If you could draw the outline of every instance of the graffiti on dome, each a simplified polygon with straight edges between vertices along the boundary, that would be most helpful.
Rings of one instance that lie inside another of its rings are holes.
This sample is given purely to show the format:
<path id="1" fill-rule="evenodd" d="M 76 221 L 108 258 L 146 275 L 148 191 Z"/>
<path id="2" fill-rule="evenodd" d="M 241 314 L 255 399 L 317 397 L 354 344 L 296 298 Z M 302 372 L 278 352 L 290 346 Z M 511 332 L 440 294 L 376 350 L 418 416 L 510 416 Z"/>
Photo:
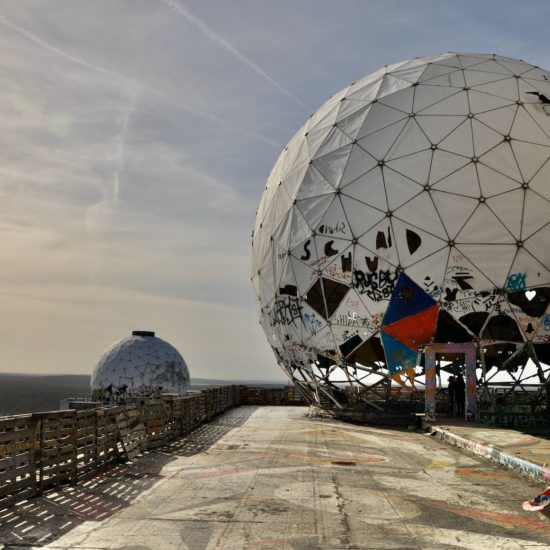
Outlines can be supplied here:
<path id="1" fill-rule="evenodd" d="M 322 327 L 323 325 L 322 320 L 318 319 L 315 313 L 304 313 L 303 317 L 303 321 L 306 328 L 310 336 L 315 336 Z"/>
<path id="2" fill-rule="evenodd" d="M 473 290 L 460 292 L 458 289 L 453 289 L 450 294 L 446 294 L 445 298 L 442 302 L 440 306 L 449 312 L 463 314 L 474 312 L 483 312 L 490 311 L 494 306 L 498 297 L 498 292 L 494 289 L 486 291 L 477 291 Z"/>
<path id="3" fill-rule="evenodd" d="M 339 315 L 332 320 L 334 324 L 347 327 L 357 327 L 365 329 L 369 332 L 373 333 L 377 330 L 377 326 L 375 322 L 369 317 L 365 315 L 361 315 L 354 311 L 349 311 L 348 311 Z"/>
<path id="4" fill-rule="evenodd" d="M 343 332 L 341 336 L 341 341 L 346 342 L 357 336 L 358 336 L 359 331 L 357 330 L 353 331 L 347 330 Z"/>
<path id="5" fill-rule="evenodd" d="M 330 235 L 339 233 L 342 234 L 346 234 L 346 230 L 347 224 L 343 221 L 337 221 L 334 225 L 324 224 L 320 225 L 318 229 L 318 233 L 325 235 Z"/>
<path id="6" fill-rule="evenodd" d="M 347 272 L 342 270 L 336 265 L 330 265 L 325 272 L 328 276 L 334 279 L 344 281 L 348 283 L 352 283 L 352 276 L 351 272 Z"/>
<path id="7" fill-rule="evenodd" d="M 376 302 L 384 300 L 389 300 L 392 294 L 399 276 L 398 272 L 389 270 L 365 271 L 355 269 L 353 272 L 353 282 L 354 286 L 360 294 L 366 294 L 372 300 Z"/>
<path id="8" fill-rule="evenodd" d="M 301 313 L 302 307 L 297 297 L 288 295 L 286 296 L 281 296 L 275 299 L 272 307 L 266 307 L 267 313 L 269 317 L 271 326 L 283 325 L 289 325 L 298 319 L 301 319 Z"/>
<path id="9" fill-rule="evenodd" d="M 511 291 L 519 291 L 524 290 L 528 287 L 526 282 L 527 274 L 525 273 L 515 273 L 509 275 L 507 279 L 507 289 Z"/>
<path id="10" fill-rule="evenodd" d="M 495 289 L 487 290 L 478 290 L 473 287 L 475 279 L 475 272 L 471 267 L 459 264 L 466 258 L 459 254 L 451 257 L 452 261 L 459 265 L 449 265 L 446 270 L 444 280 L 442 285 L 438 285 L 429 275 L 425 276 L 422 286 L 426 293 L 436 300 L 440 300 L 442 308 L 452 313 L 463 314 L 471 312 L 488 311 L 495 305 L 498 293 Z"/>

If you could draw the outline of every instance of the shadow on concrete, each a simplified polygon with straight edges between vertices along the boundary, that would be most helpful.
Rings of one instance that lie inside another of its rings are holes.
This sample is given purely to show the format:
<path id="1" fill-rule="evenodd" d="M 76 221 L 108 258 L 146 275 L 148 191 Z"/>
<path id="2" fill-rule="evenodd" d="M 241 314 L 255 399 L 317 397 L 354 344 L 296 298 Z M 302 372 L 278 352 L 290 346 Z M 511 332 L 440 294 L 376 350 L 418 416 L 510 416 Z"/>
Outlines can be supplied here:
<path id="1" fill-rule="evenodd" d="M 50 543 L 84 522 L 98 522 L 104 520 L 128 506 L 141 494 L 163 478 L 162 471 L 163 467 L 180 456 L 190 456 L 203 452 L 216 443 L 231 430 L 244 424 L 257 408 L 256 406 L 244 406 L 228 411 L 184 437 L 158 449 L 144 452 L 131 462 L 111 465 L 106 469 L 73 485 L 66 485 L 8 508 L 0 509 L 0 550 L 19 550 L 40 547 Z"/>

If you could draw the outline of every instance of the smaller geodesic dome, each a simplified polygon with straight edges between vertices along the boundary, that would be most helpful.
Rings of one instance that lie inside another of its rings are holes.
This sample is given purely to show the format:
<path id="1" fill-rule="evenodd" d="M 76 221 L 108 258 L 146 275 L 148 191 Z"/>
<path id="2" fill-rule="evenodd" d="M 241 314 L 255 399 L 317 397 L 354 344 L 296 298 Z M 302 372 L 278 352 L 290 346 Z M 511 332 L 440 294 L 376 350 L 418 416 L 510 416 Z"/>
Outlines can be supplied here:
<path id="1" fill-rule="evenodd" d="M 92 393 L 95 397 L 105 399 L 113 399 L 127 397 L 151 397 L 167 394 L 185 395 L 189 388 L 190 380 L 188 368 L 183 358 L 176 348 L 167 342 L 155 336 L 155 332 L 133 331 L 132 335 L 114 343 L 103 354 L 93 371 L 91 383 Z"/>

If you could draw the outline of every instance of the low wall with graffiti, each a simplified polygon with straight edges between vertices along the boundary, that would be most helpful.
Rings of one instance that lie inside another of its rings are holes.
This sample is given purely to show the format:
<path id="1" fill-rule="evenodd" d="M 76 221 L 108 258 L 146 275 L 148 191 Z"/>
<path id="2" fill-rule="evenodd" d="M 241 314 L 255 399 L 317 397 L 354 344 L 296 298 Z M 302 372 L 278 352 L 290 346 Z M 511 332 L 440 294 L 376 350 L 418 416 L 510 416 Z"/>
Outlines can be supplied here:
<path id="1" fill-rule="evenodd" d="M 464 449 L 484 458 L 495 462 L 503 466 L 511 469 L 521 474 L 526 475 L 537 480 L 547 482 L 550 480 L 550 468 L 520 458 L 509 454 L 492 445 L 487 445 L 453 433 L 436 426 L 432 428 L 437 437 L 460 448 Z"/>

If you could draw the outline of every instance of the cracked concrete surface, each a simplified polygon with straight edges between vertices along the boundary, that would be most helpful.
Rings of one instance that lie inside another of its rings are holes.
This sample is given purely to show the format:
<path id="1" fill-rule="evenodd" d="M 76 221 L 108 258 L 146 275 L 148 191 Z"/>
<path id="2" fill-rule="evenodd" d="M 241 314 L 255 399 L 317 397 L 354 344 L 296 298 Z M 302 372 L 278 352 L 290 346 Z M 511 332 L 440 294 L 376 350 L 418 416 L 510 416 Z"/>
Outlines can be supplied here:
<path id="1" fill-rule="evenodd" d="M 199 433 L 192 434 L 184 441 L 158 453 L 151 452 L 128 467 L 137 468 L 130 477 L 123 469 L 110 478 L 92 482 L 98 487 L 103 483 L 102 500 L 97 489 L 88 491 L 88 508 L 79 508 L 78 522 L 72 515 L 79 498 L 72 497 L 75 505 L 66 510 L 64 520 L 73 522 L 68 528 L 61 525 L 61 515 L 57 531 L 40 540 L 32 538 L 32 529 L 17 531 L 16 525 L 25 519 L 21 516 L 11 523 L 19 538 L 10 538 L 7 526 L 0 528 L 0 539 L 6 549 L 40 547 L 52 550 L 77 550 L 268 549 L 453 548 L 550 548 L 550 523 L 544 514 L 523 512 L 520 502 L 538 492 L 540 486 L 427 436 L 400 430 L 381 429 L 307 418 L 305 407 L 241 407 L 224 414 L 209 426 L 217 436 L 209 443 L 206 427 L 201 448 Z M 97 515 L 97 509 L 105 502 L 107 488 L 113 500 L 131 479 L 139 485 L 145 476 L 150 482 L 110 515 Z M 57 495 L 61 507 L 63 493 L 75 488 L 68 488 Z"/>

